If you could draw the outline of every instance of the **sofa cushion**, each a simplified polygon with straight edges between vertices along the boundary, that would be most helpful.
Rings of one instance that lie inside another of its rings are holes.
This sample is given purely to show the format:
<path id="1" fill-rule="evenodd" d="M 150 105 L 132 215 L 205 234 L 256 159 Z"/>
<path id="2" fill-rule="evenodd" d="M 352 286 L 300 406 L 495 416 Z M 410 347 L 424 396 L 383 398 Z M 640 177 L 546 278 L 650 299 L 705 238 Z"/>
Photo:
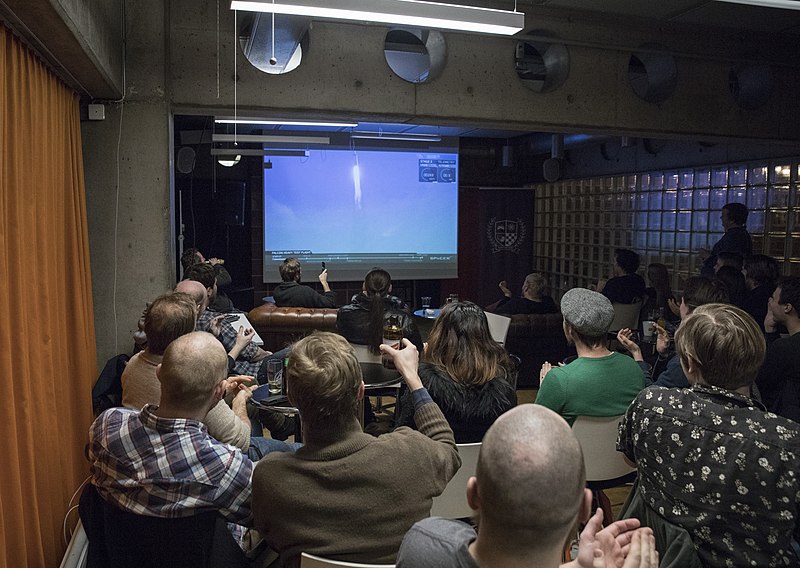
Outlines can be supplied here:
<path id="1" fill-rule="evenodd" d="M 330 308 L 312 308 L 278 307 L 273 303 L 265 303 L 249 311 L 248 318 L 265 343 L 263 348 L 274 352 L 283 348 L 316 330 L 336 332 L 336 324 L 337 310 Z"/>

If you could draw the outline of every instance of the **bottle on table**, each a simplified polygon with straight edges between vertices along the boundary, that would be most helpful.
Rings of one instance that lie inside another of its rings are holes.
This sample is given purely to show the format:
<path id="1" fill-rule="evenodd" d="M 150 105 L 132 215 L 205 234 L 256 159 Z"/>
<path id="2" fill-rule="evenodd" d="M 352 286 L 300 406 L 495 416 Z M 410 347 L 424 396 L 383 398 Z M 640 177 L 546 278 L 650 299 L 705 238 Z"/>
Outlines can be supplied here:
<path id="1" fill-rule="evenodd" d="M 384 319 L 383 336 L 382 343 L 399 350 L 402 346 L 403 332 L 399 315 L 389 315 Z M 390 369 L 395 369 L 393 361 L 385 354 L 382 358 L 383 366 Z"/>

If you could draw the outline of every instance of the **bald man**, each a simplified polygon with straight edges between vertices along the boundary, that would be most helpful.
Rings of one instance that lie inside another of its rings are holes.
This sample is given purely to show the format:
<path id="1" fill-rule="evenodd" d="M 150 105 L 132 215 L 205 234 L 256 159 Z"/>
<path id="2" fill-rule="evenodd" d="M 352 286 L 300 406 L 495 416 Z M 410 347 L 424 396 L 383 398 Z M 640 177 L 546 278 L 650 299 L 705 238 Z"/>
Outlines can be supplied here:
<path id="1" fill-rule="evenodd" d="M 478 513 L 480 530 L 479 534 L 467 523 L 433 517 L 419 522 L 405 536 L 397 558 L 397 568 L 478 568 L 559 567 L 565 542 L 578 520 L 587 520 L 591 509 L 591 491 L 585 488 L 584 462 L 580 446 L 566 422 L 555 412 L 537 405 L 522 405 L 506 413 L 495 422 L 483 439 L 475 476 L 469 479 L 466 490 L 469 506 Z M 624 567 L 657 567 L 658 558 L 651 529 L 638 529 L 639 520 L 631 519 L 616 522 L 601 531 L 602 511 L 598 511 L 589 522 L 581 536 L 579 558 L 564 567 L 591 567 L 593 561 L 605 560 L 607 565 L 622 565 L 624 559 Z"/>
<path id="2" fill-rule="evenodd" d="M 149 404 L 140 410 L 113 408 L 102 413 L 90 427 L 88 455 L 91 466 L 92 482 L 105 500 L 124 510 L 138 514 L 166 518 L 183 517 L 208 511 L 217 511 L 229 521 L 247 526 L 252 523 L 251 496 L 252 461 L 238 450 L 209 436 L 203 422 L 208 412 L 218 404 L 226 390 L 227 361 L 224 349 L 212 335 L 201 332 L 192 332 L 169 343 L 155 372 L 162 385 L 160 405 Z"/>

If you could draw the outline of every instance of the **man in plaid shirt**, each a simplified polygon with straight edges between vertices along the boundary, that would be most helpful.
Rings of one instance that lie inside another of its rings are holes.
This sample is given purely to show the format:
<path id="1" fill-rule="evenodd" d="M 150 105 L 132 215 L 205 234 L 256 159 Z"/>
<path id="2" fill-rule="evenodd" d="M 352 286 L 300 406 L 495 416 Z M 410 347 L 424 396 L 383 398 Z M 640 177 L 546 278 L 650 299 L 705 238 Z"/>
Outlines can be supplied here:
<path id="1" fill-rule="evenodd" d="M 227 370 L 227 357 L 220 343 L 209 333 L 194 332 L 174 340 L 167 348 L 157 372 L 161 385 L 161 401 L 159 406 L 149 405 L 138 411 L 121 408 L 110 409 L 101 414 L 90 427 L 88 456 L 91 464 L 92 481 L 103 499 L 127 511 L 148 516 L 175 518 L 216 510 L 228 521 L 246 526 L 252 525 L 251 500 L 251 481 L 254 463 L 237 449 L 210 437 L 202 420 L 224 395 Z"/>

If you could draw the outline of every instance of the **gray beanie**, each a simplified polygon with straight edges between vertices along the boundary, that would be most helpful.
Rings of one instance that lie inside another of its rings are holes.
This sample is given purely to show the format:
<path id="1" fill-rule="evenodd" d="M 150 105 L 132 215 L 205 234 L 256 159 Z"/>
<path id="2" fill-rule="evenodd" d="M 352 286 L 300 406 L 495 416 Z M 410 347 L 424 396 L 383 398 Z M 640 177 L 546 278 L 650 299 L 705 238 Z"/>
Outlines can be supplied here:
<path id="1" fill-rule="evenodd" d="M 561 299 L 561 311 L 565 320 L 577 331 L 584 335 L 592 337 L 600 337 L 607 333 L 614 319 L 614 312 L 612 304 L 608 298 L 601 294 L 584 288 L 575 288 L 566 292 Z"/>

